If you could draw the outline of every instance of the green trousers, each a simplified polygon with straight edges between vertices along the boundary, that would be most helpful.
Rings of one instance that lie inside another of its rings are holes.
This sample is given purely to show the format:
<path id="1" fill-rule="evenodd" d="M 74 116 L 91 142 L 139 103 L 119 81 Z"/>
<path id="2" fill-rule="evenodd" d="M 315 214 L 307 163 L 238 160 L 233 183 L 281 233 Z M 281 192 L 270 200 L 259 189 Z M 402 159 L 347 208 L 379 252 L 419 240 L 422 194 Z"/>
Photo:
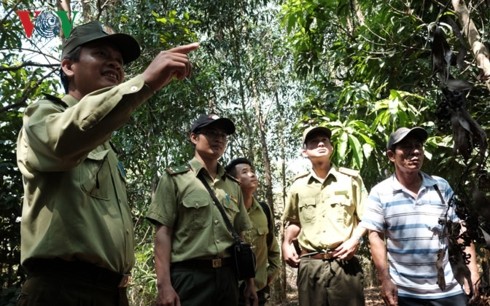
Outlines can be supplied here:
<path id="1" fill-rule="evenodd" d="M 28 278 L 21 289 L 21 293 L 18 299 L 17 306 L 111 306 L 128 306 L 128 301 L 126 293 L 126 288 L 119 288 L 112 286 L 110 288 L 87 280 L 70 278 L 63 275 L 54 275 L 37 275 Z"/>
<path id="2" fill-rule="evenodd" d="M 353 257 L 350 261 L 340 260 L 324 260 L 318 259 L 302 258 L 298 270 L 298 275 L 297 282 L 298 286 L 299 306 L 365 306 L 364 291 L 364 281 L 362 268 L 357 258 Z"/>
<path id="3" fill-rule="evenodd" d="M 171 278 L 172 284 L 179 296 L 180 300 L 182 306 L 234 306 L 238 305 L 239 296 L 238 285 L 238 281 L 231 266 L 227 266 L 219 268 L 189 268 L 188 267 L 171 267 Z"/>

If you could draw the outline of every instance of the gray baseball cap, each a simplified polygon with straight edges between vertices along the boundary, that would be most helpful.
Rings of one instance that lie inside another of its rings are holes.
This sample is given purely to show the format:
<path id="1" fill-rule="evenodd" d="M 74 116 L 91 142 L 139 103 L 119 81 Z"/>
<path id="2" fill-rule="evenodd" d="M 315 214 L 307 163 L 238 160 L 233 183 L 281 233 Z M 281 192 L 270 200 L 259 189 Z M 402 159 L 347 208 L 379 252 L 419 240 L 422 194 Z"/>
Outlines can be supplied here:
<path id="1" fill-rule="evenodd" d="M 419 140 L 422 142 L 426 141 L 428 137 L 428 134 L 426 130 L 420 127 L 414 127 L 410 129 L 406 127 L 401 127 L 391 134 L 388 142 L 387 147 L 388 150 L 392 148 L 395 145 L 400 142 L 406 137 L 409 135 L 413 135 Z"/>

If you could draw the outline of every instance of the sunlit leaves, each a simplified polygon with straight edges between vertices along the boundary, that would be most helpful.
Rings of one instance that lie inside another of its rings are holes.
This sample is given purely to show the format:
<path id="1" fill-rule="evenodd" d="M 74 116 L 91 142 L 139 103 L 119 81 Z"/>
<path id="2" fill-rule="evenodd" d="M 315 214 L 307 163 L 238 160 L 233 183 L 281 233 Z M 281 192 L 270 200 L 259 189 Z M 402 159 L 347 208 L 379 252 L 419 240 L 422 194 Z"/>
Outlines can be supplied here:
<path id="1" fill-rule="evenodd" d="M 161 15 L 154 11 L 151 12 L 152 16 L 154 17 L 156 22 L 161 25 L 162 30 L 158 32 L 159 36 L 160 42 L 165 46 L 173 44 L 177 41 L 185 37 L 191 42 L 198 41 L 197 35 L 195 31 L 195 26 L 200 23 L 198 20 L 192 19 L 190 13 L 185 11 L 179 14 L 176 10 L 169 10 L 165 15 Z"/>
<path id="2" fill-rule="evenodd" d="M 349 165 L 349 166 L 357 169 L 361 169 L 365 161 L 370 158 L 370 155 L 375 145 L 375 141 L 370 137 L 371 130 L 362 120 L 347 120 L 343 122 L 336 120 L 331 120 L 324 116 L 324 121 L 318 121 L 316 124 L 327 126 L 332 132 L 332 142 L 335 148 L 332 159 L 335 164 L 342 165 Z"/>
<path id="3" fill-rule="evenodd" d="M 393 130 L 401 126 L 409 126 L 418 121 L 418 119 L 422 113 L 428 108 L 420 105 L 420 101 L 426 100 L 421 96 L 407 92 L 394 90 L 390 90 L 390 94 L 388 98 L 382 99 L 375 102 L 372 110 L 376 115 L 374 122 L 374 126 L 380 125 L 384 127 L 389 127 Z"/>

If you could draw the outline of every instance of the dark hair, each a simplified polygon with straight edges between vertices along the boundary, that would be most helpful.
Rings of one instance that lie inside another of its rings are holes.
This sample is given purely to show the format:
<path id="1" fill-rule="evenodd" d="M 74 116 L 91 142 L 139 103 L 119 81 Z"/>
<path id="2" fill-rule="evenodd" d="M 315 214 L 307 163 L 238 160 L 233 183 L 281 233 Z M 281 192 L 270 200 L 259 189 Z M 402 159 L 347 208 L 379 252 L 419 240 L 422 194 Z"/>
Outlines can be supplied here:
<path id="1" fill-rule="evenodd" d="M 233 160 L 225 167 L 226 172 L 228 173 L 234 177 L 236 177 L 236 165 L 241 164 L 246 164 L 250 166 L 251 167 L 253 167 L 252 163 L 249 159 L 245 158 L 237 158 Z"/>
<path id="2" fill-rule="evenodd" d="M 81 52 L 81 46 L 77 46 L 77 47 L 67 54 L 66 55 L 62 60 L 64 59 L 68 59 L 77 62 L 79 61 Z M 67 76 L 63 71 L 61 67 L 60 70 L 60 76 L 61 82 L 65 90 L 65 93 L 68 93 L 69 87 L 69 80 Z"/>

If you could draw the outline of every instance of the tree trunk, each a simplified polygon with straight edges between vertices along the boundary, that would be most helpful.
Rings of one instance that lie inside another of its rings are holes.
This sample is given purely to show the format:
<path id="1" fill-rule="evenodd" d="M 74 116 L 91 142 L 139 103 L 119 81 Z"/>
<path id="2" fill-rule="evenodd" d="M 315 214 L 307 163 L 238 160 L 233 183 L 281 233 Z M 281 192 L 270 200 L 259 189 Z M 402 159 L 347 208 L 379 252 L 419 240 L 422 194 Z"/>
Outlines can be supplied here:
<path id="1" fill-rule="evenodd" d="M 478 30 L 473 22 L 470 18 L 470 13 L 464 1 L 462 0 L 452 0 L 453 6 L 463 30 L 463 32 L 467 39 L 476 60 L 478 66 L 482 71 L 482 78 L 485 82 L 487 89 L 490 89 L 490 66 L 489 53 L 485 45 L 481 41 L 481 37 Z"/>

